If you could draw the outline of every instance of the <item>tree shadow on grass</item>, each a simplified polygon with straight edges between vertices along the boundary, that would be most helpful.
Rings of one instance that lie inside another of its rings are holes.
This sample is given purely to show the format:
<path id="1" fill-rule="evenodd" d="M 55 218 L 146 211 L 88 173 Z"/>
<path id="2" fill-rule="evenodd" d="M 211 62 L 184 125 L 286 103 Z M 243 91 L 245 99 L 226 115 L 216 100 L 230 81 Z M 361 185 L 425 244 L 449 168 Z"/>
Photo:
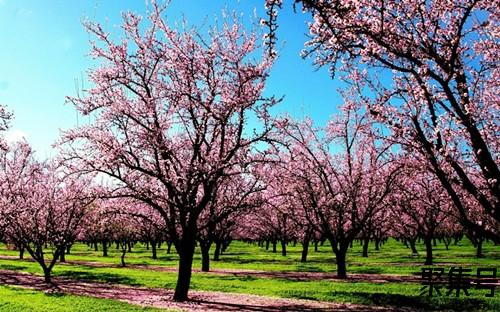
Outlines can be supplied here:
<path id="1" fill-rule="evenodd" d="M 0 264 L 0 269 L 5 270 L 21 271 L 27 269 L 27 266 L 17 265 L 4 264 Z"/>
<path id="2" fill-rule="evenodd" d="M 78 270 L 63 272 L 58 273 L 57 276 L 60 277 L 72 279 L 77 281 L 94 282 L 103 282 L 117 284 L 121 284 L 135 286 L 139 286 L 140 284 L 135 282 L 135 280 L 128 277 L 116 274 L 110 273 L 95 273 L 88 269 L 84 271 Z"/>
<path id="3" fill-rule="evenodd" d="M 386 272 L 384 270 L 380 268 L 370 267 L 364 267 L 359 268 L 356 268 L 356 273 L 369 274 L 382 274 Z"/>

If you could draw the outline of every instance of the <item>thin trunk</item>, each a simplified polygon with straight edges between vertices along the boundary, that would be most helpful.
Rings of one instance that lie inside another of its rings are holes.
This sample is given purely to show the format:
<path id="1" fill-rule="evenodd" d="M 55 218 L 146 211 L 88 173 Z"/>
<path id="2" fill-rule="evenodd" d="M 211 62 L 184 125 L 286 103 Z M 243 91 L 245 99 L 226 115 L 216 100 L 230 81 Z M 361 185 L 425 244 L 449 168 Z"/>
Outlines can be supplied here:
<path id="1" fill-rule="evenodd" d="M 277 247 L 276 249 L 277 245 L 277 242 L 275 241 L 272 242 L 272 248 L 273 246 L 272 251 L 274 253 L 278 252 L 277 251 Z"/>
<path id="2" fill-rule="evenodd" d="M 482 239 L 478 239 L 476 249 L 476 256 L 477 258 L 481 258 L 483 257 L 482 248 L 483 243 L 483 239 L 481 238 Z"/>
<path id="3" fill-rule="evenodd" d="M 309 246 L 309 238 L 307 234 L 302 244 L 302 249 L 301 262 L 303 262 L 303 263 L 307 261 L 308 250 Z"/>
<path id="4" fill-rule="evenodd" d="M 314 251 L 317 252 L 318 252 L 318 242 L 316 239 L 314 242 Z"/>
<path id="5" fill-rule="evenodd" d="M 432 255 L 433 249 L 432 242 L 432 238 L 425 238 L 424 240 L 426 248 L 426 256 L 425 265 L 432 265 L 433 263 L 433 253 Z"/>
<path id="6" fill-rule="evenodd" d="M 413 255 L 418 255 L 418 252 L 416 248 L 416 240 L 414 239 L 409 239 L 408 241 L 410 245 L 411 250 Z"/>
<path id="7" fill-rule="evenodd" d="M 200 245 L 202 256 L 202 269 L 200 269 L 204 272 L 209 272 L 210 266 L 210 259 L 209 252 L 211 243 L 201 243 L 200 241 Z"/>
<path id="8" fill-rule="evenodd" d="M 266 240 L 266 244 L 265 247 L 266 251 L 269 250 L 270 242 L 269 240 Z"/>
<path id="9" fill-rule="evenodd" d="M 168 241 L 170 242 L 167 242 L 167 254 L 170 254 L 171 252 L 172 242 Z"/>
<path id="10" fill-rule="evenodd" d="M 102 241 L 103 257 L 107 257 L 108 255 L 108 248 L 106 240 L 102 240 Z"/>
<path id="11" fill-rule="evenodd" d="M 122 250 L 121 259 L 121 263 L 122 267 L 125 267 L 126 263 L 125 265 L 125 256 L 127 251 L 127 247 L 125 243 L 123 243 Z"/>
<path id="12" fill-rule="evenodd" d="M 24 253 L 25 249 L 24 246 L 20 246 L 19 249 L 19 259 L 24 259 Z"/>
<path id="13" fill-rule="evenodd" d="M 220 241 L 216 241 L 215 244 L 215 248 L 213 260 L 215 261 L 219 261 L 220 259 L 221 242 Z"/>
<path id="14" fill-rule="evenodd" d="M 368 257 L 369 238 L 367 237 L 366 236 L 363 240 L 363 244 L 362 257 Z"/>
<path id="15" fill-rule="evenodd" d="M 152 250 L 152 259 L 157 259 L 157 245 L 155 241 L 154 240 L 151 244 Z"/>
<path id="16" fill-rule="evenodd" d="M 282 256 L 286 256 L 287 253 L 286 248 L 286 240 L 282 239 L 284 240 L 281 240 L 282 254 Z"/>

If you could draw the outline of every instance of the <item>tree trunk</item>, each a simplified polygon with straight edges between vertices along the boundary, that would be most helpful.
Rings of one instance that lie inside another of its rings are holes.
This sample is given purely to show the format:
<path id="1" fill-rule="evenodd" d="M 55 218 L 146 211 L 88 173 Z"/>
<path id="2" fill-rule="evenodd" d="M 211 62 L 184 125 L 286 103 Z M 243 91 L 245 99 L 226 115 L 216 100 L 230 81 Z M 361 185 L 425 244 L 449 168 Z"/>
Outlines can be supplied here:
<path id="1" fill-rule="evenodd" d="M 375 250 L 378 251 L 379 251 L 380 247 L 380 239 L 375 239 Z"/>
<path id="2" fill-rule="evenodd" d="M 20 246 L 19 249 L 19 259 L 24 259 L 24 253 L 25 249 L 24 246 Z"/>
<path id="3" fill-rule="evenodd" d="M 66 254 L 69 255 L 70 255 L 71 245 L 68 245 L 66 248 Z"/>
<path id="4" fill-rule="evenodd" d="M 215 261 L 219 261 L 220 260 L 220 256 L 221 244 L 219 241 L 216 241 L 215 244 L 215 248 L 213 260 Z"/>
<path id="5" fill-rule="evenodd" d="M 363 239 L 363 244 L 362 257 L 368 257 L 369 238 L 368 237 Z"/>
<path id="6" fill-rule="evenodd" d="M 342 278 L 343 279 L 347 278 L 346 261 L 346 254 L 347 250 L 345 248 L 345 251 L 342 247 L 337 251 L 336 255 L 337 269 L 337 274 L 338 278 Z"/>
<path id="7" fill-rule="evenodd" d="M 415 239 L 411 239 L 409 240 L 408 241 L 413 255 L 417 255 L 418 253 L 417 249 L 416 248 L 416 241 Z"/>
<path id="8" fill-rule="evenodd" d="M 155 241 L 154 240 L 151 244 L 152 250 L 152 259 L 157 259 L 157 245 Z"/>
<path id="9" fill-rule="evenodd" d="M 102 241 L 103 257 L 107 257 L 108 255 L 108 249 L 107 242 L 106 240 L 102 240 Z"/>
<path id="10" fill-rule="evenodd" d="M 176 301 L 186 301 L 188 298 L 188 293 L 190 284 L 192 269 L 192 265 L 195 246 L 195 240 L 188 238 L 182 240 L 179 247 L 176 246 L 179 252 L 179 264 L 178 277 L 175 291 L 173 299 Z"/>
<path id="11" fill-rule="evenodd" d="M 268 240 L 266 240 L 266 244 L 265 247 L 266 251 L 269 250 L 270 241 Z"/>
<path id="12" fill-rule="evenodd" d="M 61 253 L 59 258 L 60 262 L 64 262 L 62 263 L 66 262 L 64 248 Z"/>
<path id="13" fill-rule="evenodd" d="M 282 254 L 282 256 L 286 256 L 287 251 L 286 250 L 286 240 L 282 239 L 284 240 L 281 240 Z"/>
<path id="14" fill-rule="evenodd" d="M 481 238 L 482 239 L 478 239 L 476 249 L 476 257 L 479 258 L 483 257 L 482 248 L 483 243 L 483 239 Z"/>
<path id="15" fill-rule="evenodd" d="M 206 243 L 201 243 L 200 241 L 200 245 L 202 256 L 202 272 L 209 272 L 210 266 L 210 258 L 209 254 L 210 246 L 212 244 Z"/>
<path id="16" fill-rule="evenodd" d="M 44 275 L 44 279 L 45 283 L 50 284 L 52 284 L 51 277 L 51 270 L 47 267 L 43 267 Z"/>
<path id="17" fill-rule="evenodd" d="M 432 250 L 433 252 L 432 239 L 430 238 L 425 238 L 424 241 L 426 248 L 426 256 L 425 265 L 432 265 L 433 263 L 433 259 Z"/>
<path id="18" fill-rule="evenodd" d="M 171 252 L 171 250 L 172 242 L 168 241 L 170 242 L 167 242 L 167 254 L 170 254 Z"/>
<path id="19" fill-rule="evenodd" d="M 274 253 L 278 252 L 277 251 L 277 247 L 276 249 L 277 243 L 278 242 L 274 241 L 272 243 L 272 248 L 273 246 L 272 251 Z"/>
<path id="20" fill-rule="evenodd" d="M 129 240 L 129 242 L 127 242 L 128 252 L 132 252 L 132 244 Z"/>
<path id="21" fill-rule="evenodd" d="M 97 253 L 98 249 L 98 245 L 97 241 L 94 241 L 93 245 L 94 243 L 94 251 L 96 251 Z"/>
<path id="22" fill-rule="evenodd" d="M 149 250 L 149 241 L 146 241 L 146 250 Z"/>
<path id="23" fill-rule="evenodd" d="M 318 242 L 316 239 L 314 242 L 314 251 L 317 252 L 318 252 Z"/>
<path id="24" fill-rule="evenodd" d="M 308 250 L 309 246 L 309 238 L 306 234 L 306 236 L 304 240 L 302 245 L 302 249 L 301 262 L 304 263 L 307 261 Z"/>
<path id="25" fill-rule="evenodd" d="M 125 265 L 125 257 L 127 250 L 126 245 L 125 247 L 125 242 L 123 248 L 122 246 L 121 262 L 122 267 L 125 267 L 126 263 Z"/>

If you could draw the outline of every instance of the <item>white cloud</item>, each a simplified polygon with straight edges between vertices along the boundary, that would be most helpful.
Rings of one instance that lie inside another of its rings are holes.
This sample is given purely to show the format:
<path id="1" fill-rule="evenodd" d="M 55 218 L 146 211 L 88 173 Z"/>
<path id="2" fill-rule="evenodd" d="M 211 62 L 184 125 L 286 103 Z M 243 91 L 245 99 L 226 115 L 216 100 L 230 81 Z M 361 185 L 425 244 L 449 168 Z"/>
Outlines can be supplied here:
<path id="1" fill-rule="evenodd" d="M 18 141 L 22 139 L 26 139 L 26 141 L 28 137 L 26 133 L 21 130 L 15 129 L 11 129 L 6 132 L 4 137 L 6 142 L 8 143 L 12 143 Z"/>

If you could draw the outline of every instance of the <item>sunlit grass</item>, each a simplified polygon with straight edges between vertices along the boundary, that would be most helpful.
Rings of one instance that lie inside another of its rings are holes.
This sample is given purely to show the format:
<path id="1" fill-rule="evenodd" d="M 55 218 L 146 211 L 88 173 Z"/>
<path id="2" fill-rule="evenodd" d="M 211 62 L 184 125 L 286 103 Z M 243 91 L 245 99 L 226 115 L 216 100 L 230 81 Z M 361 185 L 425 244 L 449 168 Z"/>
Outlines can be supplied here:
<path id="1" fill-rule="evenodd" d="M 147 308 L 108 299 L 100 299 L 84 296 L 79 296 L 63 294 L 46 294 L 43 292 L 16 287 L 0 286 L 0 312 L 24 311 L 43 312 L 51 311 L 52 312 L 65 312 L 70 310 L 79 312 L 112 311 L 120 312 L 124 311 L 128 312 L 143 311 L 151 312 L 156 311 L 166 311 L 153 308 Z"/>

